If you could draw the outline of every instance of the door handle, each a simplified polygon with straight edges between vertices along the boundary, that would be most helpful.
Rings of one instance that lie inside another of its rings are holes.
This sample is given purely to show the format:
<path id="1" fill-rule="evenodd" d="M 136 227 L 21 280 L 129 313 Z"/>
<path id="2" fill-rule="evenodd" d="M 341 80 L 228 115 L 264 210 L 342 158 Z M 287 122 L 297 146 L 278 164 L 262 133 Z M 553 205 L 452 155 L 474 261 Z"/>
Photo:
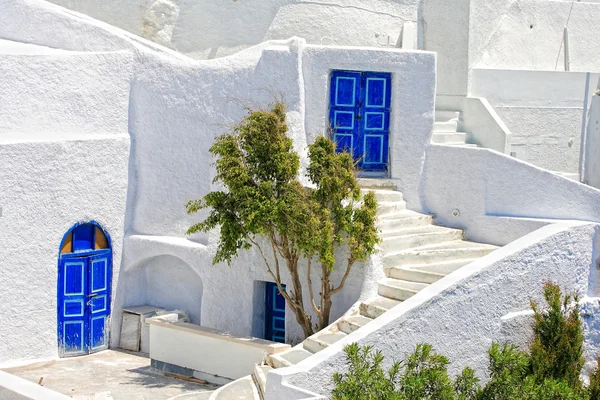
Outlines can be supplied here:
<path id="1" fill-rule="evenodd" d="M 89 297 L 95 297 L 99 295 L 96 293 L 92 293 L 86 296 Z"/>

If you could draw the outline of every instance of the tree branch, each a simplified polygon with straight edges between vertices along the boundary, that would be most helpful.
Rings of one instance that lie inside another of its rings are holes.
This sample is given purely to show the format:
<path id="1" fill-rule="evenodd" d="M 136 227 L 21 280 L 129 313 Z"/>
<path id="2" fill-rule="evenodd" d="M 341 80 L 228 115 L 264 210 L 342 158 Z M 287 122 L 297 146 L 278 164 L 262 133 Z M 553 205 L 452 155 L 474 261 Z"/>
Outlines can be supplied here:
<path id="1" fill-rule="evenodd" d="M 314 298 L 313 289 L 312 285 L 311 270 L 312 258 L 310 254 L 306 257 L 308 258 L 307 276 L 309 291 L 310 299 L 312 307 L 315 312 L 318 316 L 321 316 L 321 311 L 316 305 Z"/>
<path id="2" fill-rule="evenodd" d="M 339 286 L 336 288 L 331 287 L 330 293 L 333 294 L 337 293 L 342 290 L 348 277 L 353 265 L 355 262 L 354 258 L 351 255 L 348 260 L 348 262 L 346 270 L 344 275 L 341 281 Z"/>

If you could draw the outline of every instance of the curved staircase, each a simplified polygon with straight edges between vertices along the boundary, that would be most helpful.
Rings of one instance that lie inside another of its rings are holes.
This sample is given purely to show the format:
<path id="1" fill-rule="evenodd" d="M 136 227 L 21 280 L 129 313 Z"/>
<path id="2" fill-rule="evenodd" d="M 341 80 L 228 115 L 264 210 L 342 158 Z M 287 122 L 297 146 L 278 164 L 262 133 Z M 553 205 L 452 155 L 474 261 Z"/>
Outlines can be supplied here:
<path id="1" fill-rule="evenodd" d="M 383 258 L 386 278 L 378 282 L 378 295 L 361 303 L 358 309 L 345 315 L 323 330 L 314 334 L 296 346 L 285 352 L 268 356 L 267 365 L 256 367 L 253 375 L 254 385 L 262 397 L 268 371 L 272 368 L 289 367 L 324 349 L 377 318 L 390 309 L 414 295 L 424 288 L 456 270 L 495 250 L 497 246 L 465 241 L 463 231 L 433 224 L 433 216 L 417 213 L 406 209 L 406 204 L 401 193 L 393 190 L 394 186 L 390 181 L 367 179 L 361 179 L 360 183 L 364 190 L 373 190 L 379 203 L 378 208 L 379 226 L 381 230 Z M 245 393 L 235 397 L 211 396 L 211 399 L 247 399 L 247 389 Z M 246 384 L 252 382 L 244 377 Z"/>

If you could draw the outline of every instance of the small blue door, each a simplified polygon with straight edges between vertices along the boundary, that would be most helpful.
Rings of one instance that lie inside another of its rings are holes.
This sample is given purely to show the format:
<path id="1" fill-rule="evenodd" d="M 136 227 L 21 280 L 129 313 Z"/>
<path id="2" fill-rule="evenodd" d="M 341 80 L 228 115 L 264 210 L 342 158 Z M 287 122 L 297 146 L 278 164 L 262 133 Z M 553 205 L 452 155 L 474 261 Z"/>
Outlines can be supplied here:
<path id="1" fill-rule="evenodd" d="M 332 130 L 332 138 L 336 144 L 338 151 L 350 151 L 355 160 L 357 168 L 364 171 L 384 172 L 388 171 L 390 113 L 391 99 L 391 73 L 377 72 L 341 71 L 337 70 L 331 73 L 330 96 L 330 123 Z"/>
<path id="2" fill-rule="evenodd" d="M 279 291 L 276 283 L 266 282 L 266 307 L 265 330 L 265 339 L 275 342 L 285 343 L 285 299 Z M 286 285 L 282 285 L 284 290 Z"/>
<path id="3" fill-rule="evenodd" d="M 59 259 L 58 282 L 58 302 L 57 307 L 59 355 L 65 357 L 88 354 L 108 348 L 108 320 L 110 313 L 110 305 L 112 266 L 111 250 L 109 246 L 108 240 L 100 228 L 91 224 L 84 224 L 76 227 L 66 235 L 62 245 Z"/>

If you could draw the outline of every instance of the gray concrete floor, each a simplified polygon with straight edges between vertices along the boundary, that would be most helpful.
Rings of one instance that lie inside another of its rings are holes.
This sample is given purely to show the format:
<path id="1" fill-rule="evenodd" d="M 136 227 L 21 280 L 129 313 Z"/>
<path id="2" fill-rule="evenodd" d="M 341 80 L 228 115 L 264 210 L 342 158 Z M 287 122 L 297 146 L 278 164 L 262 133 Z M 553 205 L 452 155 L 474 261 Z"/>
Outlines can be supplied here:
<path id="1" fill-rule="evenodd" d="M 81 400 L 112 400 L 164 400 L 168 399 L 189 400 L 208 400 L 210 394 L 218 387 L 214 385 L 203 385 L 165 376 L 151 370 L 149 358 L 127 352 L 111 350 L 107 350 L 92 355 L 76 357 L 6 369 L 5 371 L 36 383 L 43 377 L 42 385 L 53 390 Z"/>

